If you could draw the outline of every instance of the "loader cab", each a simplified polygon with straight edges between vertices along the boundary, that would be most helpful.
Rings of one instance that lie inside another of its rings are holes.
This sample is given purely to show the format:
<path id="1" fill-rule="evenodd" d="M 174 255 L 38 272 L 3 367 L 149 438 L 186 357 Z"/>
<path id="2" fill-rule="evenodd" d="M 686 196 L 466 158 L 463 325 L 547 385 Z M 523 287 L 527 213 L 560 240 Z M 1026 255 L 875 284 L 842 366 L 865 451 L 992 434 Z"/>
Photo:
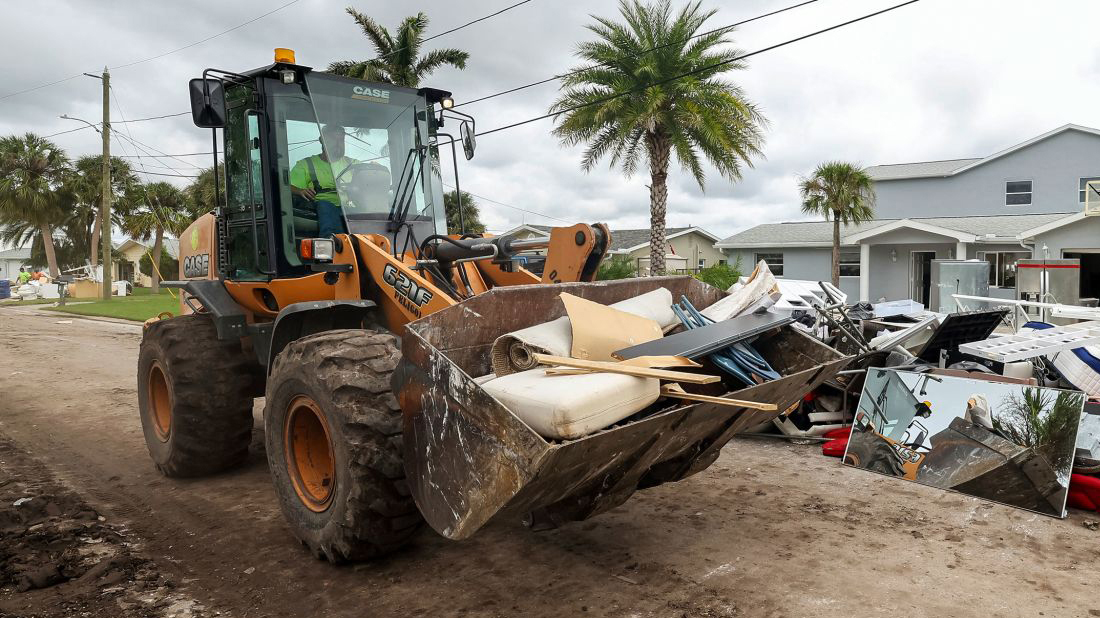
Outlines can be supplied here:
<path id="1" fill-rule="evenodd" d="M 413 89 L 340 77 L 286 62 L 281 62 L 243 74 L 227 73 L 192 81 L 192 101 L 196 124 L 210 126 L 222 120 L 226 195 L 219 219 L 219 262 L 223 278 L 242 281 L 261 281 L 312 274 L 299 253 L 302 239 L 318 237 L 322 224 L 324 203 L 335 205 L 341 232 L 386 235 L 397 251 L 403 244 L 446 232 L 442 176 L 437 159 L 440 103 L 450 93 L 429 89 Z M 308 199 L 292 189 L 304 184 L 316 190 L 316 199 Z M 211 96 L 196 96 L 196 90 L 222 90 Z M 202 117 L 202 105 L 213 105 L 213 113 Z M 224 109 L 217 108 L 223 95 Z"/>

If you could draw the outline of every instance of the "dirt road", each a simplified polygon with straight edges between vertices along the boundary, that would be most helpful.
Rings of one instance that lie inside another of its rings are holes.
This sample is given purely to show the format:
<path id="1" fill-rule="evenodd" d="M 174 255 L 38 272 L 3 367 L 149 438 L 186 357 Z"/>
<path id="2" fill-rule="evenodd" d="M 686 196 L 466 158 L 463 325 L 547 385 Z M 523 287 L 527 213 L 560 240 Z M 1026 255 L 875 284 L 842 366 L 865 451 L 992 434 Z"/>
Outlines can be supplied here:
<path id="1" fill-rule="evenodd" d="M 1067 520 L 1057 520 L 842 467 L 815 448 L 759 439 L 736 439 L 711 469 L 683 482 L 643 491 L 612 513 L 537 534 L 512 521 L 496 521 L 466 542 L 445 541 L 427 529 L 408 550 L 381 562 L 338 568 L 311 559 L 286 531 L 269 485 L 258 401 L 252 455 L 242 470 L 198 481 L 172 481 L 157 475 L 147 457 L 137 414 L 134 371 L 140 334 L 138 326 L 66 318 L 0 307 L 0 436 L 44 465 L 38 474 L 56 476 L 115 527 L 175 590 L 173 604 L 160 604 L 140 615 L 247 616 L 783 616 L 1100 616 L 1095 586 L 1100 580 L 1100 533 L 1082 525 L 1096 514 L 1073 511 Z M 0 591 L 0 615 L 53 616 L 48 605 L 30 603 L 10 586 Z M 72 581 L 47 589 L 53 600 L 77 592 Z"/>

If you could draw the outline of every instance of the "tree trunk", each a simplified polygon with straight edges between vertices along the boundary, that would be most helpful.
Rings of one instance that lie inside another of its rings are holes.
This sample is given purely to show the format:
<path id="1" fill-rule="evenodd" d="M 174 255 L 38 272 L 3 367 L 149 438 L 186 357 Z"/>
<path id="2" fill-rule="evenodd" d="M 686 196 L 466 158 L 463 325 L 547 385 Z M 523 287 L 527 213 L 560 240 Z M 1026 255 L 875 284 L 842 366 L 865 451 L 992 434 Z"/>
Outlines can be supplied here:
<path id="1" fill-rule="evenodd" d="M 658 129 L 647 132 L 646 139 L 651 171 L 650 196 L 651 218 L 650 265 L 650 275 L 663 275 L 666 269 L 665 258 L 667 252 L 666 231 L 666 219 L 668 191 L 667 186 L 668 167 L 671 147 L 667 137 Z"/>
<path id="2" fill-rule="evenodd" d="M 52 229 L 48 223 L 40 223 L 39 228 L 43 242 L 43 246 L 47 261 L 49 273 L 52 279 L 56 279 L 60 275 L 52 235 Z"/>
<path id="3" fill-rule="evenodd" d="M 151 277 L 152 281 L 151 286 L 151 290 L 154 295 L 159 294 L 160 276 L 159 271 L 163 237 L 163 230 L 158 227 L 156 233 L 151 259 L 152 260 Z"/>
<path id="4" fill-rule="evenodd" d="M 93 270 L 94 270 L 98 263 L 99 244 L 100 234 L 100 227 L 98 217 L 98 213 L 96 213 L 93 218 L 93 224 L 91 232 L 90 263 Z"/>
<path id="5" fill-rule="evenodd" d="M 839 287 L 840 279 L 840 228 L 841 222 L 834 212 L 833 221 L 833 238 L 832 261 L 832 285 Z"/>

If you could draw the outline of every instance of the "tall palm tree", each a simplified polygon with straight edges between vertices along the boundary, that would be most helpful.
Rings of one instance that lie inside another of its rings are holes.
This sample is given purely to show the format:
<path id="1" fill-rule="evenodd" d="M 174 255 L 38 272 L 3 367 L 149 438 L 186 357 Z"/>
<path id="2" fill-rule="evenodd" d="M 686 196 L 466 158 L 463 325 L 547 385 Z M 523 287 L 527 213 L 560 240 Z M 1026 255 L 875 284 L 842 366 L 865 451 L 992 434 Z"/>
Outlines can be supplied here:
<path id="1" fill-rule="evenodd" d="M 440 66 L 450 65 L 463 70 L 469 57 L 467 52 L 452 48 L 434 50 L 420 56 L 420 49 L 429 20 L 424 13 L 405 18 L 397 28 L 396 37 L 370 17 L 359 12 L 352 7 L 347 7 L 346 11 L 360 27 L 374 47 L 378 57 L 367 60 L 336 61 L 329 64 L 328 71 L 339 75 L 371 81 L 385 82 L 412 88 L 419 87 L 421 80 Z"/>
<path id="2" fill-rule="evenodd" d="M 857 224 L 874 219 L 875 194 L 872 180 L 865 170 L 856 164 L 835 161 L 820 164 L 809 178 L 803 178 L 799 184 L 803 213 L 818 215 L 833 221 L 832 285 L 839 285 L 840 271 L 840 225 Z"/>
<path id="3" fill-rule="evenodd" d="M 712 164 L 725 179 L 740 180 L 743 165 L 752 166 L 752 158 L 759 155 L 766 119 L 739 87 L 716 76 L 728 71 L 745 68 L 745 64 L 734 59 L 740 52 L 726 47 L 728 29 L 692 38 L 716 11 L 702 11 L 699 2 L 691 2 L 674 14 L 668 0 L 645 4 L 637 0 L 620 0 L 620 11 L 625 23 L 594 16 L 596 23 L 588 27 L 598 39 L 580 44 L 577 55 L 588 64 L 563 79 L 564 93 L 549 110 L 561 114 L 554 132 L 565 146 L 587 143 L 581 167 L 589 172 L 601 158 L 608 157 L 611 167 L 619 166 L 628 177 L 637 171 L 643 152 L 648 162 L 651 224 L 650 255 L 651 273 L 664 272 L 667 247 L 665 233 L 668 167 L 673 152 L 683 169 L 690 172 L 701 189 L 705 188 L 704 160 Z"/>
<path id="4" fill-rule="evenodd" d="M 70 185 L 75 199 L 75 207 L 72 214 L 77 220 L 66 229 L 81 231 L 87 240 L 90 262 L 93 269 L 98 263 L 98 253 L 101 228 L 98 218 L 102 197 L 102 155 L 88 155 L 78 158 L 73 165 L 73 172 L 67 181 Z M 138 180 L 129 162 L 117 157 L 111 157 L 112 208 L 111 212 L 113 225 L 122 226 L 129 208 L 133 207 L 132 200 Z"/>
<path id="5" fill-rule="evenodd" d="M 34 229 L 40 235 L 51 277 L 57 278 L 59 270 L 53 235 L 54 226 L 62 222 L 71 203 L 64 185 L 64 180 L 69 171 L 69 161 L 64 152 L 53 143 L 31 132 L 21 136 L 10 136 L 0 139 L 0 224 L 22 224 L 27 229 Z"/>
<path id="6" fill-rule="evenodd" d="M 152 283 L 151 287 L 154 294 L 158 293 L 160 282 L 159 268 L 165 232 L 177 237 L 190 222 L 186 195 L 184 191 L 166 182 L 156 182 L 144 185 L 143 189 L 144 202 L 127 217 L 124 227 L 133 238 L 146 241 L 153 236 L 154 242 L 150 257 L 154 267 L 151 275 Z"/>

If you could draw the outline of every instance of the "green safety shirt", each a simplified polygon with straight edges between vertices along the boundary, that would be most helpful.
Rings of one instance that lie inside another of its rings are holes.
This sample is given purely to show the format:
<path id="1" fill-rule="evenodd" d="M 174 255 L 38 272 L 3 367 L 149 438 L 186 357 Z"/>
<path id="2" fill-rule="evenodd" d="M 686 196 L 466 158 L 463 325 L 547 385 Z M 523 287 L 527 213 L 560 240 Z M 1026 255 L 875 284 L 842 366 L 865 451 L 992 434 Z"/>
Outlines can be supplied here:
<path id="1" fill-rule="evenodd" d="M 341 203 L 336 187 L 334 172 L 337 176 L 355 161 L 345 156 L 331 163 L 322 159 L 320 155 L 314 155 L 296 163 L 290 173 L 290 182 L 293 187 L 300 189 L 313 188 L 316 192 L 315 201 L 326 201 L 339 207 Z M 310 169 L 310 161 L 313 165 L 313 175 Z M 316 186 L 314 182 L 314 173 L 316 177 Z"/>
<path id="2" fill-rule="evenodd" d="M 24 271 L 19 273 L 18 278 L 18 283 L 23 284 L 28 283 L 32 276 L 29 272 Z"/>

